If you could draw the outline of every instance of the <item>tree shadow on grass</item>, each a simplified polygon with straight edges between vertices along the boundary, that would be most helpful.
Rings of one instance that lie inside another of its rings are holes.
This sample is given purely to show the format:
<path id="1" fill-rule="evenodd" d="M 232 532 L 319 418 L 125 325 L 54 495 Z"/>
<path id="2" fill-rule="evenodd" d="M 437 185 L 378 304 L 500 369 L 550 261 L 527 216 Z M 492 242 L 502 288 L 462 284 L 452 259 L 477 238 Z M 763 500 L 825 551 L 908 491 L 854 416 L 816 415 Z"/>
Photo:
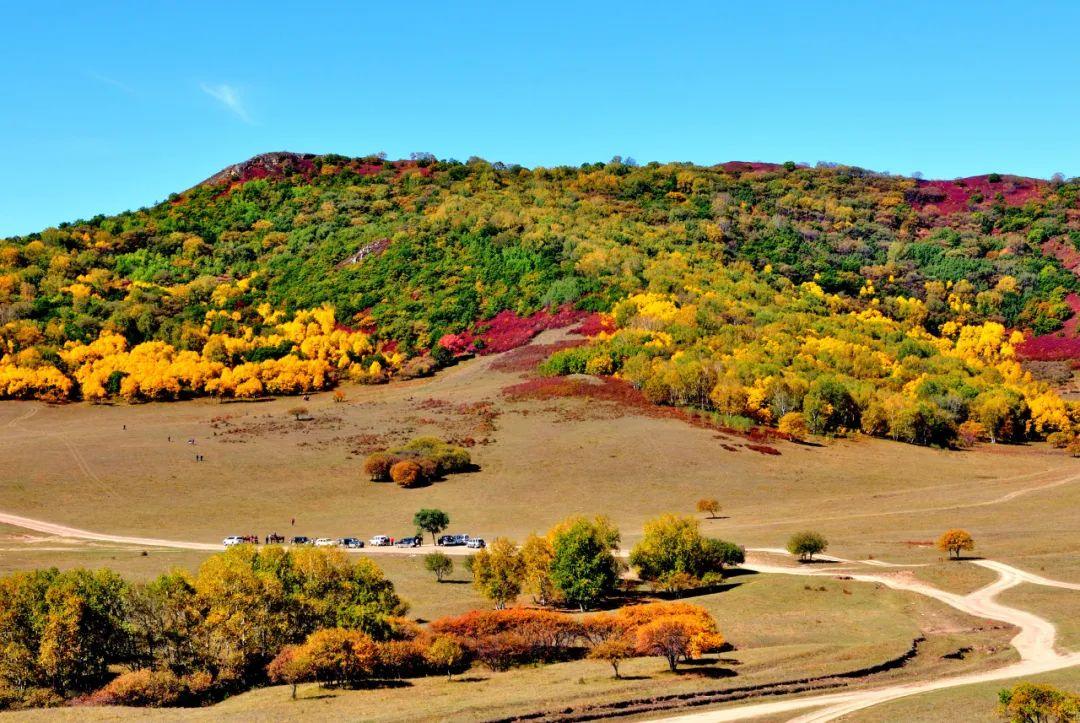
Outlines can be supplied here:
<path id="1" fill-rule="evenodd" d="M 458 683 L 471 683 L 484 682 L 489 680 L 489 678 L 484 676 L 472 676 L 457 677 L 452 679 L 451 682 Z"/>
<path id="2" fill-rule="evenodd" d="M 710 660 L 708 661 L 688 661 L 680 663 L 680 668 L 675 672 L 679 675 L 686 676 L 692 676 L 711 679 L 718 679 L 729 678 L 738 676 L 737 672 L 728 668 L 722 667 L 713 667 L 717 661 Z"/>

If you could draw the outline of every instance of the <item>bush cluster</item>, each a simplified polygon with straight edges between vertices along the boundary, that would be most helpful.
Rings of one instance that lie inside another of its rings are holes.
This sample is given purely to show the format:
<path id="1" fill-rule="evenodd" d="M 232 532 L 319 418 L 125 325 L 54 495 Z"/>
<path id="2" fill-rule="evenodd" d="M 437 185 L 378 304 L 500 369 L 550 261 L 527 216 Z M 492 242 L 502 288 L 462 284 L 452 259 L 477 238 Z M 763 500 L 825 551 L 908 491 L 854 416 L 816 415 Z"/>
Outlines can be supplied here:
<path id="1" fill-rule="evenodd" d="M 392 481 L 405 488 L 428 484 L 449 474 L 464 472 L 474 469 L 469 452 L 462 447 L 453 445 L 434 437 L 422 437 L 410 441 L 402 447 L 372 453 L 364 460 L 364 471 L 372 481 Z"/>

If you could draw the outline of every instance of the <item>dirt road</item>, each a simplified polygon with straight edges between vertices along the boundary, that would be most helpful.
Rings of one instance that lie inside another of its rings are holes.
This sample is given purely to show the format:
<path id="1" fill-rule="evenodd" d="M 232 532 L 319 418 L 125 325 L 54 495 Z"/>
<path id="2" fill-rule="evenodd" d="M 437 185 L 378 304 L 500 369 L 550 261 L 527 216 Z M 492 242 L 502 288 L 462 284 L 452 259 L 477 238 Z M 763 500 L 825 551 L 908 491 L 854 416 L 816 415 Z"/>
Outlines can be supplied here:
<path id="1" fill-rule="evenodd" d="M 131 536 L 114 535 L 89 531 L 6 513 L 0 512 L 0 523 L 70 539 L 77 539 L 137 546 L 217 552 L 223 551 L 224 546 L 220 544 L 204 543 Z M 435 549 L 450 555 L 468 555 L 475 551 L 464 547 L 433 547 L 428 545 L 417 548 L 381 547 L 366 547 L 361 550 L 348 550 L 358 552 L 380 554 L 412 554 L 425 553 Z"/>
<path id="2" fill-rule="evenodd" d="M 708 721 L 731 721 L 812 709 L 818 709 L 794 719 L 800 723 L 827 721 L 849 713 L 895 699 L 948 688 L 1038 674 L 1080 665 L 1080 653 L 1061 653 L 1055 648 L 1056 630 L 1052 623 L 1027 611 L 1007 606 L 995 600 L 1000 593 L 1023 583 L 1080 591 L 1080 584 L 1058 581 L 1023 571 L 1001 562 L 981 559 L 972 563 L 998 573 L 998 580 L 967 595 L 952 593 L 934 587 L 900 571 L 865 573 L 852 569 L 862 565 L 884 567 L 890 564 L 882 561 L 853 561 L 840 558 L 828 558 L 834 564 L 826 568 L 769 563 L 762 555 L 786 555 L 785 551 L 775 548 L 753 548 L 749 551 L 760 559 L 751 559 L 742 567 L 759 573 L 828 577 L 841 574 L 858 581 L 881 584 L 891 588 L 930 597 L 972 616 L 1005 622 L 1020 629 L 1011 642 L 1021 657 L 1020 662 L 991 671 L 881 688 L 803 697 L 660 719 L 668 723 L 704 723 Z M 0 523 L 67 538 L 140 546 L 219 552 L 223 545 L 99 533 L 0 512 Z M 469 555 L 472 551 L 462 547 L 432 548 L 373 547 L 363 549 L 364 554 L 417 554 L 436 548 L 450 555 Z"/>
<path id="3" fill-rule="evenodd" d="M 1047 579 L 996 561 L 980 560 L 973 563 L 997 572 L 999 576 L 996 581 L 967 595 L 950 593 L 901 575 L 889 574 L 867 574 L 843 571 L 844 575 L 860 581 L 880 583 L 889 587 L 928 596 L 974 616 L 1001 621 L 1017 626 L 1021 631 L 1010 641 L 1020 655 L 1022 661 L 995 670 L 881 688 L 803 697 L 658 719 L 668 723 L 706 723 L 742 720 L 793 713 L 808 709 L 818 709 L 792 719 L 792 723 L 819 723 L 895 699 L 949 688 L 1034 675 L 1080 665 L 1080 652 L 1062 653 L 1055 648 L 1056 630 L 1052 623 L 1029 612 L 1004 605 L 994 600 L 1000 593 L 1022 583 L 1034 584 L 1080 591 L 1080 585 Z M 743 567 L 763 573 L 817 576 L 836 576 L 838 569 L 820 570 L 750 561 Z"/>

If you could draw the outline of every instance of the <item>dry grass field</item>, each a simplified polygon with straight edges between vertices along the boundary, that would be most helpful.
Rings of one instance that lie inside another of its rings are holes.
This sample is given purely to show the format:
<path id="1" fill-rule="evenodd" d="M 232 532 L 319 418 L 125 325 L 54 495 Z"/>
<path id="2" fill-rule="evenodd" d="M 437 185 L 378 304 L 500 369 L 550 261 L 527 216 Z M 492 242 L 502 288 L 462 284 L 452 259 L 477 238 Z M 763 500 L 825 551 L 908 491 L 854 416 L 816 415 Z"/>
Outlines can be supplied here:
<path id="1" fill-rule="evenodd" d="M 973 532 L 979 554 L 1057 580 L 1080 583 L 1080 465 L 1046 446 L 980 448 L 969 452 L 943 451 L 862 438 L 800 444 L 770 440 L 778 455 L 752 450 L 747 439 L 618 403 L 578 397 L 511 402 L 502 390 L 522 381 L 521 360 L 538 353 L 535 348 L 469 360 L 432 378 L 375 387 L 348 386 L 344 403 L 327 394 L 255 403 L 194 402 L 104 406 L 0 402 L 0 511 L 102 533 L 215 544 L 228 534 L 411 535 L 411 515 L 422 506 L 444 508 L 452 518 L 451 532 L 520 539 L 571 514 L 608 514 L 622 530 L 625 548 L 634 543 L 645 520 L 662 512 L 691 513 L 698 497 L 716 497 L 724 504 L 720 519 L 703 521 L 704 532 L 752 547 L 781 547 L 791 532 L 810 527 L 826 534 L 832 555 L 919 565 L 906 573 L 947 591 L 966 594 L 995 580 L 993 571 L 946 560 L 929 543 L 946 528 L 960 526 Z M 736 650 L 711 665 L 672 677 L 656 659 L 630 663 L 631 680 L 613 681 L 601 665 L 582 661 L 494 674 L 479 670 L 467 681 L 419 680 L 402 689 L 327 692 L 310 686 L 294 704 L 282 688 L 261 689 L 187 716 L 280 719 L 285 717 L 481 719 L 549 708 L 553 701 L 578 705 L 835 673 L 893 658 L 925 635 L 918 657 L 903 668 L 849 684 L 868 685 L 1003 664 L 1014 657 L 1006 627 L 969 617 L 926 598 L 870 584 L 746 574 L 725 592 L 693 599 L 711 609 Z M 43 566 L 107 566 L 140 580 L 177 566 L 195 569 L 208 553 L 71 539 L 0 525 L 0 573 Z M 467 443 L 480 470 L 412 491 L 369 481 L 361 470 L 364 454 L 425 434 Z M 449 583 L 436 584 L 415 555 L 376 556 L 421 620 L 483 606 L 460 567 Z M 1000 601 L 1038 613 L 1060 627 L 1059 646 L 1080 650 L 1076 592 L 1024 585 L 1005 592 Z M 899 701 L 866 712 L 866 721 L 896 705 L 913 721 L 931 697 L 968 699 L 965 689 Z M 56 715 L 107 718 L 121 711 L 80 709 Z M 311 420 L 295 421 L 288 409 L 307 406 Z M 542 334 L 537 346 L 562 340 L 563 331 Z M 961 661 L 940 657 L 963 647 L 973 648 Z"/>

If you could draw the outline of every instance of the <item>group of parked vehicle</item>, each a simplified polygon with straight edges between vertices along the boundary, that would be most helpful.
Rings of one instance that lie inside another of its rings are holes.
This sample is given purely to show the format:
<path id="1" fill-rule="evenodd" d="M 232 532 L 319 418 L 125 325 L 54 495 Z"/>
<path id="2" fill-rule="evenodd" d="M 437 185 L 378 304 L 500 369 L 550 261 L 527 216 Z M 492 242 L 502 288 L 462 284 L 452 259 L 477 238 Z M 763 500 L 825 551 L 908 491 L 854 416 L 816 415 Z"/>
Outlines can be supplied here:
<path id="1" fill-rule="evenodd" d="M 385 535 L 376 535 L 365 543 L 362 539 L 354 537 L 333 538 L 325 537 L 314 538 L 300 535 L 289 538 L 287 544 L 295 546 L 338 547 L 349 549 L 361 549 L 367 545 L 373 547 L 382 547 L 391 546 L 409 548 L 421 547 L 424 539 L 420 536 L 409 536 L 398 538 Z M 481 549 L 487 546 L 483 538 L 473 538 L 466 534 L 442 535 L 437 541 L 437 546 L 464 546 L 471 549 Z M 243 544 L 260 544 L 259 535 L 233 535 L 223 539 L 223 546 L 228 547 Z M 265 544 L 286 544 L 286 537 L 273 532 L 264 537 Z"/>

